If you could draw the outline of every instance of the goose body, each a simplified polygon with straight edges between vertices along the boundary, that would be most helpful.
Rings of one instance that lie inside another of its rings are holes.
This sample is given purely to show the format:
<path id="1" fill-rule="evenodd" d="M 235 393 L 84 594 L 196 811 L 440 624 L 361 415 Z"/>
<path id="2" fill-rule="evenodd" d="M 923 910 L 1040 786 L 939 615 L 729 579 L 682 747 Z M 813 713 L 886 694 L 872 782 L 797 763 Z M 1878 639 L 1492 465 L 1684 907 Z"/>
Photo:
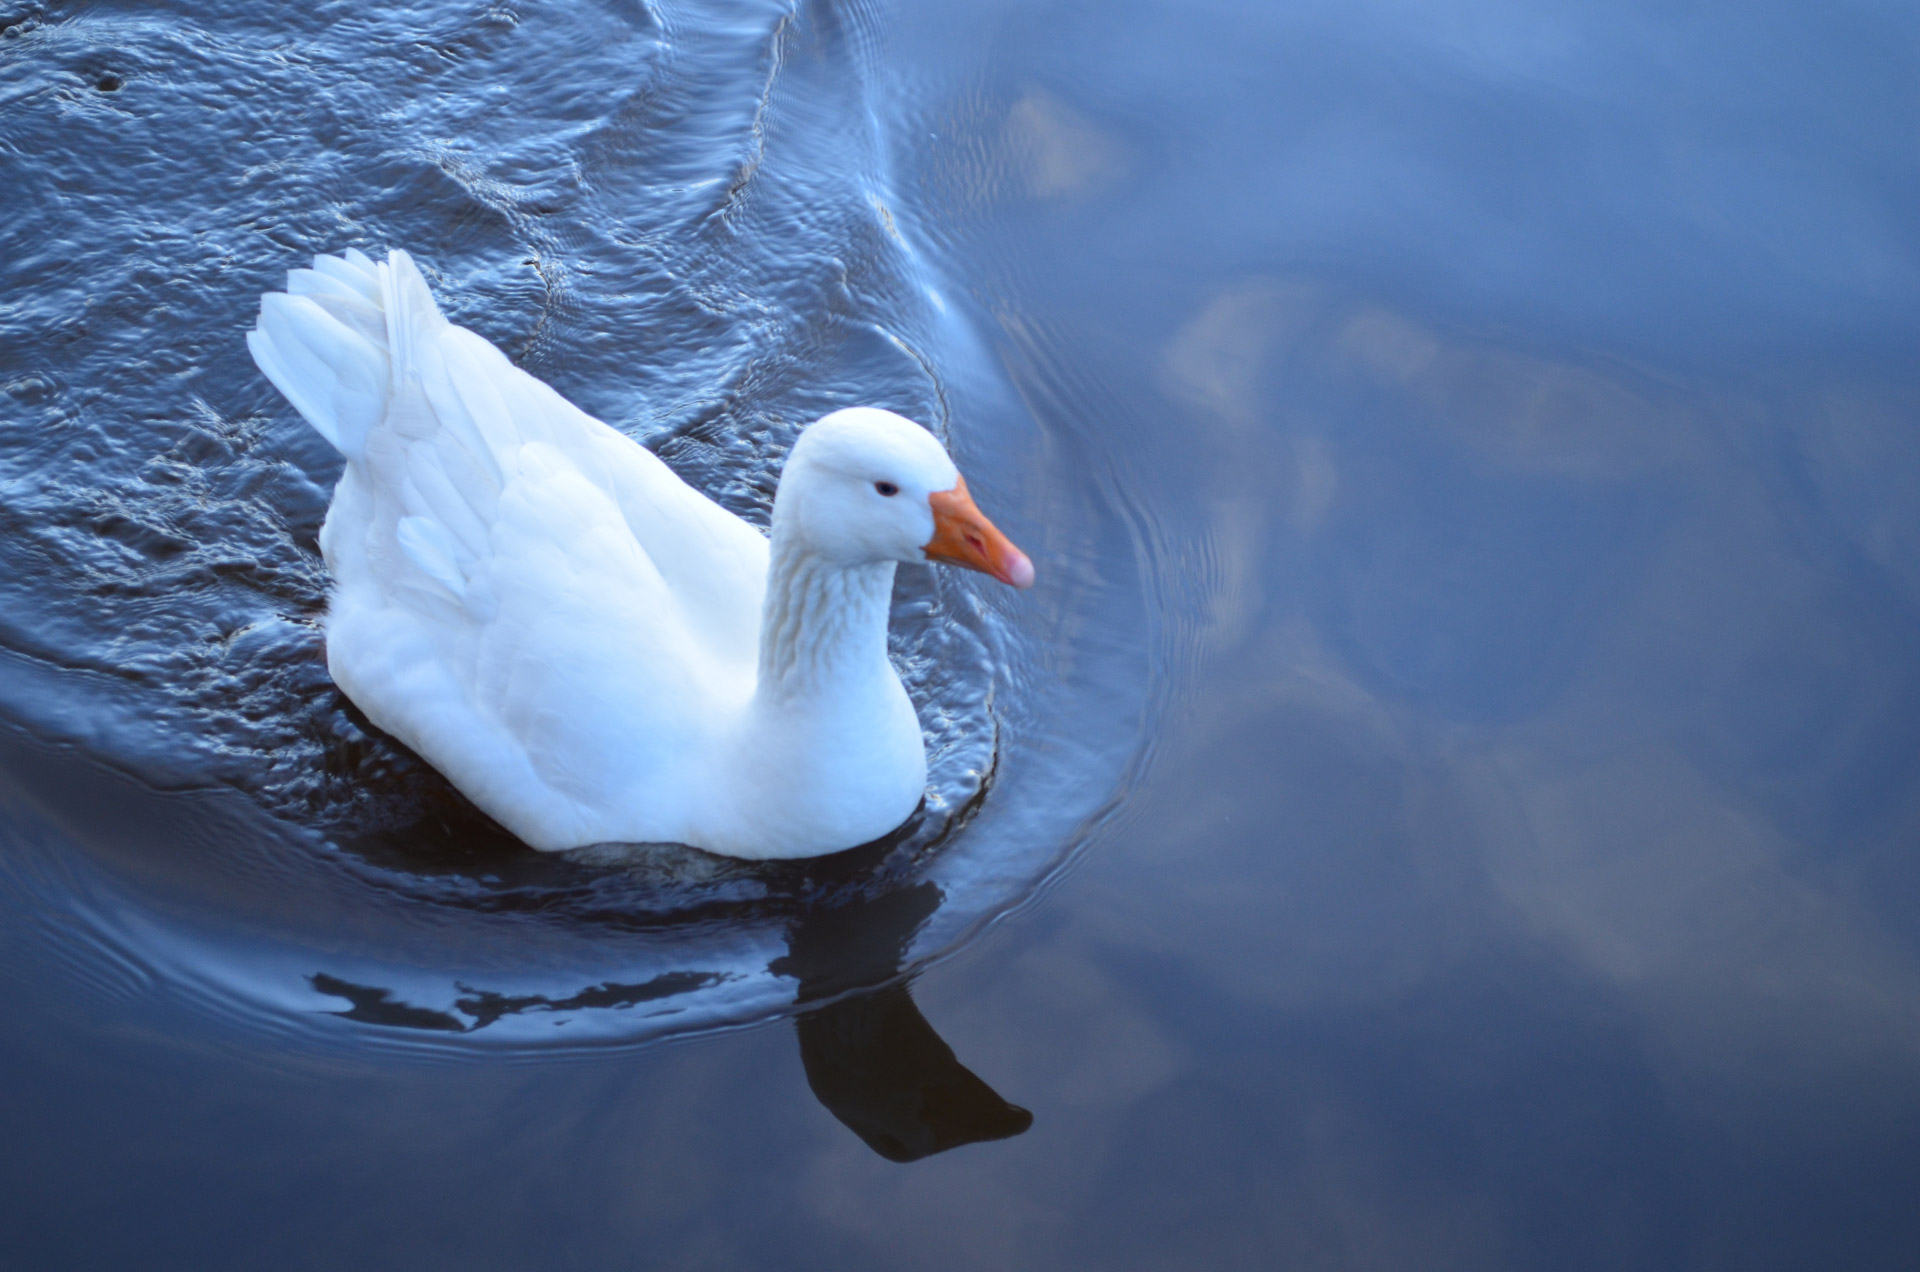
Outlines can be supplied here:
<path id="1" fill-rule="evenodd" d="M 267 294 L 248 344 L 260 369 L 346 460 L 319 542 L 334 580 L 326 623 L 328 671 L 372 721 L 426 758 L 479 806 L 533 847 L 552 851 L 599 843 L 674 842 L 750 859 L 807 856 L 845 849 L 883 835 L 912 814 L 924 791 L 926 759 L 916 715 L 885 652 L 893 568 L 901 560 L 946 559 L 1027 586 L 1032 566 L 973 506 L 949 457 L 927 430 L 889 412 L 859 408 L 834 413 L 803 431 L 782 474 L 770 539 L 682 482 L 658 458 L 519 369 L 481 336 L 447 322 L 405 252 L 378 263 L 353 251 L 290 273 L 287 292 Z"/>

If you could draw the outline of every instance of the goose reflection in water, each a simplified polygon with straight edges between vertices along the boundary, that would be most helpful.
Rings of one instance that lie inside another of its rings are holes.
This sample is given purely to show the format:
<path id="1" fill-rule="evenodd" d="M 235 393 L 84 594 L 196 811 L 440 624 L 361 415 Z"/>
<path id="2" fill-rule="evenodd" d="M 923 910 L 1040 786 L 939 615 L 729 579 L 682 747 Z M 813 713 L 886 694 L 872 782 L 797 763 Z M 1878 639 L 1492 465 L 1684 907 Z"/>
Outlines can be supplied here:
<path id="1" fill-rule="evenodd" d="M 875 896 L 863 896 L 801 916 L 789 929 L 788 952 L 768 969 L 799 980 L 798 1001 L 809 1006 L 794 1021 L 808 1084 L 823 1106 L 881 1156 L 900 1163 L 918 1160 L 962 1145 L 1017 1136 L 1031 1127 L 1032 1113 L 1007 1101 L 965 1066 L 916 1007 L 907 984 L 887 984 L 898 974 L 908 944 L 943 899 L 937 884 L 926 882 Z M 357 985 L 323 972 L 309 981 L 322 994 L 346 999 L 352 1007 L 334 1014 L 366 1024 L 441 1032 L 473 1032 L 511 1014 L 602 1008 L 632 1008 L 706 987 L 725 977 L 719 972 L 674 972 L 634 985 L 604 983 L 563 998 L 469 990 L 454 1005 L 459 1013 L 405 1003 L 383 988 Z"/>
<path id="2" fill-rule="evenodd" d="M 824 1002 L 796 1018 L 801 1057 L 811 1089 L 824 1106 L 880 1155 L 895 1161 L 912 1161 L 968 1143 L 1006 1138 L 1023 1133 L 1032 1123 L 1032 1113 L 1005 1100 L 964 1065 L 919 1011 L 905 985 L 863 990 L 896 974 L 910 938 L 940 905 L 938 885 L 927 883 L 810 914 L 792 927 L 788 954 L 769 969 L 800 980 L 799 1002 Z"/>

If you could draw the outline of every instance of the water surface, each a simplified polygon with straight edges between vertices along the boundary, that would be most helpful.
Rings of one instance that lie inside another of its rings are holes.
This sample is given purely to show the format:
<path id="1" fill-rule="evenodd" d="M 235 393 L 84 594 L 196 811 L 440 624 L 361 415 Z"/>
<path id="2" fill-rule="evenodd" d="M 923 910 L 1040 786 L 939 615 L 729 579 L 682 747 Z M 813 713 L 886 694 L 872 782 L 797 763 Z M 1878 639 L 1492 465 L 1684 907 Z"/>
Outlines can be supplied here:
<path id="1" fill-rule="evenodd" d="M 390 7 L 18 6 L 0 11 L 0 140 L 10 186 L 0 248 L 0 611 L 6 1225 L 28 1266 L 551 1266 L 1627 1268 L 1894 1266 L 1920 1235 L 1920 389 L 1920 25 L 1901 6 L 1404 4 L 480 5 Z M 1021 598 L 903 573 L 895 641 L 937 750 L 927 819 L 849 861 L 776 873 L 663 857 L 641 869 L 527 858 L 338 698 L 316 657 L 324 577 L 312 543 L 336 463 L 251 369 L 240 341 L 258 295 L 305 254 L 352 245 L 413 250 L 451 313 L 748 517 L 763 516 L 780 453 L 805 419 L 856 398 L 909 412 L 945 434 L 986 508 L 1035 556 L 1043 586 Z"/>

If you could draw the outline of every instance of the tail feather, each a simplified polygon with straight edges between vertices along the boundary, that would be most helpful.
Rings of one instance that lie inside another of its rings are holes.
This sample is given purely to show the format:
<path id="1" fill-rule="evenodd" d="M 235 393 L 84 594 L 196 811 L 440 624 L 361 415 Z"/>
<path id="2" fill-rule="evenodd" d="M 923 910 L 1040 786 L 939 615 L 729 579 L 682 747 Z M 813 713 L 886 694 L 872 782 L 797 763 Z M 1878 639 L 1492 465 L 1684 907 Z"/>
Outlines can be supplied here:
<path id="1" fill-rule="evenodd" d="M 404 251 L 395 250 L 379 270 L 394 397 L 410 406 L 396 411 L 390 423 L 400 434 L 422 440 L 438 435 L 442 464 L 475 463 L 495 490 L 504 480 L 498 457 L 529 439 L 499 395 L 486 368 L 475 364 L 475 346 L 492 353 L 481 338 L 452 326 L 441 313 L 422 274 Z M 425 395 L 426 412 L 409 409 L 415 392 Z"/>
<path id="2" fill-rule="evenodd" d="M 377 348 L 384 348 L 387 340 L 385 316 L 378 302 L 368 300 L 362 292 L 337 279 L 314 270 L 294 270 L 289 272 L 287 294 L 309 299 L 342 324 L 360 335 Z"/>
<path id="3" fill-rule="evenodd" d="M 448 324 L 435 302 L 423 276 L 406 251 L 393 249 L 384 266 L 377 267 L 380 299 L 386 318 L 387 346 L 391 361 L 393 381 L 396 387 L 420 367 L 417 351 L 424 338 L 432 337 Z"/>
<path id="4" fill-rule="evenodd" d="M 376 305 L 381 304 L 381 288 L 378 277 L 379 266 L 359 250 L 350 248 L 340 257 L 321 255 L 314 259 L 314 271 L 347 285 L 367 301 Z"/>
<path id="5" fill-rule="evenodd" d="M 363 453 L 367 434 L 384 415 L 390 372 L 386 353 L 351 316 L 345 322 L 317 297 L 270 293 L 263 297 L 257 327 L 248 334 L 248 344 L 258 366 L 318 432 L 351 459 Z"/>
<path id="6" fill-rule="evenodd" d="M 440 311 L 421 272 L 404 251 L 395 250 L 378 265 L 359 252 L 316 257 L 311 268 L 290 271 L 286 292 L 263 296 L 258 323 L 247 339 L 258 366 L 308 421 L 354 464 L 349 476 L 363 505 L 353 527 L 329 519 L 328 560 L 370 554 L 389 563 L 404 558 L 420 574 L 383 565 L 380 577 L 461 601 L 469 568 L 486 555 L 509 459 L 529 442 L 549 440 L 555 415 L 577 430 L 586 418 L 511 364 L 480 336 L 452 325 Z"/>
<path id="7" fill-rule="evenodd" d="M 365 457 L 368 434 L 382 423 L 394 394 L 410 379 L 434 372 L 420 360 L 448 324 L 435 303 L 423 277 L 405 252 L 394 250 L 385 264 L 378 264 L 354 248 L 341 255 L 316 255 L 311 268 L 289 271 L 286 292 L 264 295 L 256 328 L 248 334 L 248 344 L 259 367 L 311 425 L 350 460 Z"/>
<path id="8" fill-rule="evenodd" d="M 496 486 L 504 481 L 497 457 L 536 437 L 537 420 L 516 418 L 489 375 L 483 359 L 491 351 L 479 337 L 457 330 L 452 337 L 436 344 L 436 364 L 423 378 L 423 386 L 441 427 L 481 464 Z"/>

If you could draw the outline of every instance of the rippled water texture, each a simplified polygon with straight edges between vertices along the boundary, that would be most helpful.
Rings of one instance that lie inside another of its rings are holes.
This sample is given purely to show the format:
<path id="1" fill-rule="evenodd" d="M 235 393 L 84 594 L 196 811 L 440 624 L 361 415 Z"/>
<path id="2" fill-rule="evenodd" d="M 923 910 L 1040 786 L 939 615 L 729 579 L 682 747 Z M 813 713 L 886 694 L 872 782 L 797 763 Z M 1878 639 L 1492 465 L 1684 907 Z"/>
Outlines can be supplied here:
<path id="1" fill-rule="evenodd" d="M 45 6 L 0 0 L 0 430 L 1 808 L 2 1218 L 51 1266 L 322 1266 L 1250 1269 L 1888 1268 L 1920 1249 L 1920 234 L 1920 16 L 1893 3 L 1519 4 L 1508 0 L 734 5 Z M 1041 586 L 1022 596 L 903 573 L 895 641 L 940 752 L 927 818 L 901 839 L 829 865 L 765 871 L 659 855 L 634 868 L 528 858 L 342 705 L 314 655 L 324 583 L 312 545 L 334 462 L 252 370 L 240 341 L 258 295 L 310 251 L 395 244 L 418 254 L 452 315 L 752 517 L 796 424 L 853 397 L 906 411 L 944 431 L 986 508 L 1036 557 Z"/>
<path id="2" fill-rule="evenodd" d="M 794 977 L 769 972 L 805 918 L 906 886 L 934 889 L 893 937 L 894 958 L 843 977 L 850 985 L 885 979 L 1022 897 L 1071 847 L 1140 747 L 1142 641 L 1129 662 L 1059 638 L 1096 617 L 1138 631 L 1127 541 L 1101 531 L 1104 495 L 1067 461 L 1078 441 L 1041 432 L 979 338 L 982 315 L 914 245 L 918 224 L 897 202 L 863 14 L 762 7 L 678 17 L 634 4 L 518 11 L 457 4 L 394 10 L 48 12 L 9 28 L 21 93 L 10 110 L 27 215 L 14 221 L 9 332 L 24 366 L 10 381 L 4 542 L 6 697 L 16 719 L 158 786 L 234 786 L 251 797 L 218 850 L 87 826 L 78 833 L 121 876 L 166 868 L 168 890 L 203 919 L 95 933 L 164 979 L 218 984 L 257 1010 L 308 1015 L 352 1001 L 352 1019 L 527 1041 L 637 1035 L 759 1014 L 794 1001 Z M 892 843 L 817 867 L 757 868 L 664 849 L 622 864 L 532 857 L 412 757 L 372 731 L 326 678 L 319 633 L 326 581 L 313 544 L 339 462 L 255 372 L 240 340 L 260 293 L 315 252 L 404 245 L 427 264 L 447 310 L 572 398 L 646 443 L 729 507 L 764 523 L 781 458 L 800 425 L 843 404 L 888 405 L 945 433 L 987 503 L 1059 573 L 1040 603 L 1015 606 L 968 581 L 907 570 L 897 595 L 893 650 L 923 715 L 932 767 L 928 806 Z M 1090 710 L 1110 731 L 1088 746 L 1077 735 Z M 239 920 L 257 939 L 236 944 L 221 929 Z M 1107 562 L 1110 581 L 1069 567 Z"/>

